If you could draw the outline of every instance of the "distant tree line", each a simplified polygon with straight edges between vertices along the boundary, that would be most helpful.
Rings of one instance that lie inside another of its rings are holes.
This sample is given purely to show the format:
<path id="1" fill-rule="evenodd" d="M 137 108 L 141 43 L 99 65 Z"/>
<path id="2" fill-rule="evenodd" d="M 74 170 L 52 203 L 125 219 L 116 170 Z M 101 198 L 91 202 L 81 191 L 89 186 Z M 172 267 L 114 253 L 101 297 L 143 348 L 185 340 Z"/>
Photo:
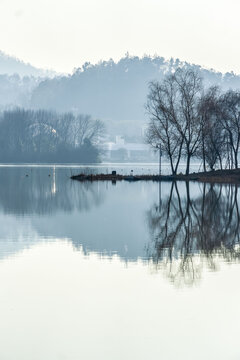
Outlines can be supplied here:
<path id="1" fill-rule="evenodd" d="M 104 124 L 99 120 L 93 120 L 90 116 L 82 115 L 75 115 L 72 113 L 67 113 L 59 114 L 53 111 L 37 110 L 36 111 L 17 108 L 16 109 L 0 113 L 0 162 L 53 162 L 57 163 L 62 162 L 82 163 L 95 162 L 99 162 L 99 154 L 98 143 L 104 131 Z"/>
<path id="2" fill-rule="evenodd" d="M 204 87 L 202 79 L 197 71 L 178 68 L 174 73 L 165 77 L 161 82 L 155 81 L 150 83 L 148 99 L 146 107 L 150 120 L 146 136 L 147 142 L 156 148 L 161 146 L 163 153 L 170 161 L 172 174 L 176 174 L 181 159 L 186 159 L 186 174 L 189 174 L 190 167 L 190 163 L 193 157 L 201 159 L 204 171 L 208 169 L 214 170 L 216 168 L 238 168 L 239 162 L 240 132 L 240 92 L 232 90 L 222 93 L 218 87 Z"/>

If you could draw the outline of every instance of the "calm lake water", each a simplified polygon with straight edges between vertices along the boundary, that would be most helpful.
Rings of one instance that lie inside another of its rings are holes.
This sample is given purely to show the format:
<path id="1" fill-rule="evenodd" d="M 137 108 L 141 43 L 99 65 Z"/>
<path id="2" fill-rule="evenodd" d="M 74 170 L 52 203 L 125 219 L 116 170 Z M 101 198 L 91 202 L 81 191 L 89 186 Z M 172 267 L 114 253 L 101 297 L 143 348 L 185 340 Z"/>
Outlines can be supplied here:
<path id="1" fill-rule="evenodd" d="M 157 164 L 103 164 L 95 167 L 33 166 L 0 166 L 0 360 L 128 360 L 225 359 L 240 359 L 239 339 L 240 321 L 240 230 L 240 191 L 237 187 L 180 182 L 176 184 L 148 182 L 119 182 L 115 184 L 107 182 L 82 183 L 71 181 L 68 176 L 81 172 L 109 172 L 113 170 L 125 173 L 158 172 Z M 165 164 L 162 171 L 168 173 L 168 169 Z M 198 171 L 198 165 L 191 169 Z"/>

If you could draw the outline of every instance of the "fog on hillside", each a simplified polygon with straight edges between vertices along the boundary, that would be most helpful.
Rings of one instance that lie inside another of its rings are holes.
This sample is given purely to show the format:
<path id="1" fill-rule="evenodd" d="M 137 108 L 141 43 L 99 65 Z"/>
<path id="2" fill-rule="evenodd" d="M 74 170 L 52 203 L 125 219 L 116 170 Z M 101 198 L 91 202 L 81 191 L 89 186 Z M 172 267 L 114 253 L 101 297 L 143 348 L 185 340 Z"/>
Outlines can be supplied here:
<path id="1" fill-rule="evenodd" d="M 119 133 L 128 134 L 140 134 L 140 128 L 147 120 L 145 106 L 149 83 L 153 80 L 160 80 L 167 74 L 174 72 L 178 67 L 191 68 L 198 71 L 204 79 L 207 86 L 215 84 L 219 85 L 224 90 L 230 87 L 235 88 L 240 88 L 240 77 L 230 73 L 224 74 L 210 70 L 206 70 L 197 65 L 193 65 L 175 60 L 166 61 L 163 57 L 155 57 L 153 58 L 146 56 L 142 58 L 126 56 L 116 63 L 112 60 L 99 62 L 96 66 L 89 63 L 85 63 L 82 68 L 75 69 L 73 75 L 61 77 L 53 79 L 48 79 L 40 83 L 33 91 L 31 101 L 31 106 L 35 108 L 53 108 L 59 111 L 76 111 L 84 113 L 89 113 L 94 117 L 100 118 L 106 122 L 110 132 L 117 134 Z"/>
<path id="2" fill-rule="evenodd" d="M 154 80 L 160 80 L 167 74 L 173 73 L 178 67 L 196 69 L 204 80 L 205 86 L 218 85 L 224 90 L 240 88 L 240 76 L 230 73 L 223 74 L 212 70 L 206 70 L 200 66 L 182 62 L 178 59 L 166 60 L 162 57 L 157 56 L 153 57 L 145 56 L 141 58 L 127 55 L 118 62 L 111 61 L 102 61 L 95 65 L 86 62 L 82 67 L 75 69 L 72 75 L 64 76 L 57 76 L 53 78 L 40 78 L 39 71 L 32 72 L 32 66 L 0 54 L 0 74 L 6 70 L 6 75 L 0 75 L 0 105 L 2 109 L 18 106 L 23 106 L 27 108 L 55 110 L 59 112 L 66 112 L 70 111 L 76 114 L 89 114 L 94 118 L 98 118 L 104 121 L 108 131 L 112 136 L 121 135 L 136 139 L 133 141 L 141 141 L 142 128 L 148 119 L 145 108 L 146 100 L 149 88 L 149 83 Z M 13 70 L 21 75 L 12 75 Z"/>

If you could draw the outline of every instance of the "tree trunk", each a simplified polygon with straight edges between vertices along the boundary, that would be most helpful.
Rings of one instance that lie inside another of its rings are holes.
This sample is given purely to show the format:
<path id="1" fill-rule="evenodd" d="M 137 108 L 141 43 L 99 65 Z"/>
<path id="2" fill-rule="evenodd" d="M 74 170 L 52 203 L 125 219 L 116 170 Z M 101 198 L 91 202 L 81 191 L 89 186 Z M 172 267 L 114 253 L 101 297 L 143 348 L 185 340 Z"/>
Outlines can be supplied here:
<path id="1" fill-rule="evenodd" d="M 238 151 L 236 151 L 238 150 L 234 151 L 234 155 L 235 167 L 237 170 L 238 166 Z"/>
<path id="2" fill-rule="evenodd" d="M 169 155 L 171 168 L 172 174 L 173 175 L 175 175 L 175 171 L 172 157 L 173 156 Z"/>
<path id="3" fill-rule="evenodd" d="M 188 152 L 187 158 L 186 173 L 186 175 L 189 175 L 190 165 L 191 156 Z"/>
<path id="4" fill-rule="evenodd" d="M 203 140 L 202 143 L 202 151 L 203 165 L 204 172 L 206 172 L 206 166 L 205 151 L 205 145 Z"/>
<path id="5" fill-rule="evenodd" d="M 206 165 L 205 154 L 203 157 L 203 167 L 205 173 L 206 171 Z"/>
<path id="6" fill-rule="evenodd" d="M 231 159 L 231 169 L 233 169 L 233 151 L 231 146 L 231 153 L 230 151 Z"/>
<path id="7" fill-rule="evenodd" d="M 179 164 L 181 158 L 182 152 L 183 140 L 180 145 L 180 148 L 179 148 L 177 160 L 175 165 L 175 169 L 174 171 L 176 175 L 177 173 L 177 172 Z"/>
<path id="8" fill-rule="evenodd" d="M 219 157 L 220 167 L 221 171 L 223 168 L 222 163 L 222 159 L 220 155 Z"/>

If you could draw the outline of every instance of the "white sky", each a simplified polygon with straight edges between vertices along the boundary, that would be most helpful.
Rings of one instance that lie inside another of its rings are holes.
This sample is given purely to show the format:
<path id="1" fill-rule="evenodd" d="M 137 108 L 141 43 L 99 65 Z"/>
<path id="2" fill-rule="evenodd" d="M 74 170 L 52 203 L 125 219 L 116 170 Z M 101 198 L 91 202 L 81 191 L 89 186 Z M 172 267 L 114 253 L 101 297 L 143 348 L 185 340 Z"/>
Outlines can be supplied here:
<path id="1" fill-rule="evenodd" d="M 117 60 L 128 51 L 130 55 L 157 54 L 167 58 L 174 57 L 218 70 L 240 72 L 240 0 L 84 0 L 0 0 L 0 50 L 43 68 L 49 68 L 63 72 L 71 72 L 74 67 L 80 67 L 86 60 L 95 63 L 101 59 L 106 60 L 110 58 Z"/>

